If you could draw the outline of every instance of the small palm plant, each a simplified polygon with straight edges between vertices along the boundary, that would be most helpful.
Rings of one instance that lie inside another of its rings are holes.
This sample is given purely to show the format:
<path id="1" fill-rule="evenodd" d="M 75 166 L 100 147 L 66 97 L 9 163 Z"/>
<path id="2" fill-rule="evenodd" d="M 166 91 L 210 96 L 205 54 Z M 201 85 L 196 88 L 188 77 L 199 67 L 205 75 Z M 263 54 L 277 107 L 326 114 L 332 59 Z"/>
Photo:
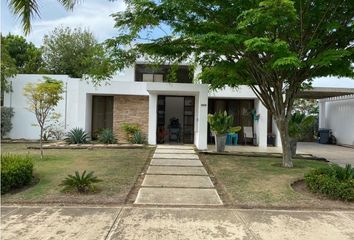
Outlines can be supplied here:
<path id="1" fill-rule="evenodd" d="M 83 144 L 87 143 L 88 135 L 82 128 L 75 128 L 71 130 L 66 134 L 66 137 L 65 141 L 70 144 Z"/>
<path id="2" fill-rule="evenodd" d="M 295 112 L 291 117 L 290 121 L 289 122 L 289 127 L 288 132 L 289 130 L 290 141 L 291 153 L 293 157 L 296 155 L 297 143 L 302 137 L 306 135 L 316 121 L 316 120 L 315 116 L 311 115 L 307 116 L 304 114 L 299 112 Z"/>
<path id="3" fill-rule="evenodd" d="M 96 189 L 94 185 L 93 184 L 95 183 L 102 182 L 102 180 L 97 178 L 98 177 L 94 176 L 94 172 L 92 171 L 87 174 L 86 175 L 86 170 L 84 171 L 80 177 L 80 173 L 77 171 L 75 171 L 75 175 L 70 175 L 70 174 L 64 179 L 60 185 L 60 186 L 64 186 L 63 192 L 64 191 L 68 191 L 75 190 L 79 192 L 79 193 L 94 192 Z"/>

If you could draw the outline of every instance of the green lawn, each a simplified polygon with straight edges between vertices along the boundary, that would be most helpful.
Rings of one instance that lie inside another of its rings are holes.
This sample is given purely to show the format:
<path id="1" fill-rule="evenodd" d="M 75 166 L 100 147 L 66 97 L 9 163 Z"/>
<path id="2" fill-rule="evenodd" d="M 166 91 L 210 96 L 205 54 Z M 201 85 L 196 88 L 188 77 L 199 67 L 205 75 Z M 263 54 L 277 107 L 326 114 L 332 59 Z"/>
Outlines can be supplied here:
<path id="1" fill-rule="evenodd" d="M 281 159 L 277 158 L 251 157 L 223 155 L 204 155 L 204 158 L 208 165 L 211 172 L 215 174 L 216 179 L 220 186 L 219 190 L 223 191 L 229 200 L 229 204 L 233 205 L 251 207 L 325 207 L 323 208 L 341 207 L 345 208 L 352 205 L 336 201 L 332 201 L 324 199 L 320 199 L 311 194 L 304 194 L 294 191 L 290 185 L 295 181 L 303 178 L 305 173 L 314 168 L 324 166 L 328 163 L 311 160 L 294 160 L 295 167 L 291 169 L 280 167 Z"/>
<path id="2" fill-rule="evenodd" d="M 17 192 L 2 195 L 2 202 L 53 202 L 76 203 L 124 203 L 126 197 L 135 182 L 150 154 L 151 149 L 96 149 L 88 150 L 84 149 L 80 150 L 65 149 L 55 150 L 44 150 L 45 158 L 40 161 L 39 154 L 39 150 L 31 150 L 27 149 L 28 144 L 2 144 L 2 154 L 9 152 L 19 154 L 30 154 L 34 160 L 34 175 L 39 178 L 39 182 L 32 186 Z M 62 187 L 58 185 L 69 174 L 73 174 L 75 170 L 84 171 L 82 170 L 94 171 L 96 176 L 104 181 L 97 184 L 98 192 L 94 194 L 70 194 L 61 192 Z"/>

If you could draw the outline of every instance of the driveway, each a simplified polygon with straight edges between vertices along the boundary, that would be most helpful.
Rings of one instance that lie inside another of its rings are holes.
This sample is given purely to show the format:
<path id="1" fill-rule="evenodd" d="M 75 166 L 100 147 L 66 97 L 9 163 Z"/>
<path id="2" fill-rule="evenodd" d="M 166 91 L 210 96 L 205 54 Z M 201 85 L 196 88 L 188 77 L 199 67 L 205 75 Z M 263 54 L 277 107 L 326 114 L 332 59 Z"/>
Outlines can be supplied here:
<path id="1" fill-rule="evenodd" d="M 354 148 L 346 147 L 344 147 L 336 145 L 320 144 L 311 142 L 301 142 L 299 143 L 298 144 L 298 151 L 302 153 L 312 154 L 313 155 L 317 157 L 320 157 L 325 158 L 330 161 L 340 165 L 351 164 L 354 168 Z"/>
<path id="2" fill-rule="evenodd" d="M 313 142 L 299 142 L 297 148 L 297 154 L 310 154 L 317 157 L 325 158 L 330 161 L 338 164 L 343 166 L 346 164 L 350 164 L 354 167 L 354 148 L 339 146 L 337 145 L 321 144 Z M 281 154 L 282 152 L 282 147 L 261 147 L 251 146 L 237 145 L 235 146 L 226 146 L 226 151 L 232 152 L 247 153 L 267 153 L 274 154 L 272 153 Z M 207 150 L 213 151 L 216 147 L 213 145 L 209 145 Z"/>
<path id="3" fill-rule="evenodd" d="M 88 239 L 178 239 L 182 240 L 187 239 L 260 239 L 279 240 L 289 239 L 293 240 L 300 239 L 318 239 L 325 240 L 331 239 L 345 240 L 354 239 L 354 211 L 300 211 L 278 210 L 251 210 L 208 208 L 181 208 L 127 207 L 81 207 L 25 206 L 2 206 L 1 231 L 2 239 Z"/>

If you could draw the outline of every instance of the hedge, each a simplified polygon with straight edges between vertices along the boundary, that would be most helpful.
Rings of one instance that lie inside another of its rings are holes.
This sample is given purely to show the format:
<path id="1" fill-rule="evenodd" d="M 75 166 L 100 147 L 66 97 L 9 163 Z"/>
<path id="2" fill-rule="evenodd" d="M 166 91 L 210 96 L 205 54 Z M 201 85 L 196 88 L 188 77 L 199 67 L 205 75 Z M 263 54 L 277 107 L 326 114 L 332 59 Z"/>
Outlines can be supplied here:
<path id="1" fill-rule="evenodd" d="M 8 192 L 13 189 L 22 187 L 32 182 L 33 164 L 32 159 L 28 156 L 15 155 L 9 154 L 1 155 L 1 194 Z"/>
<path id="2" fill-rule="evenodd" d="M 327 167 L 313 170 L 305 175 L 305 182 L 310 191 L 317 193 L 323 194 L 332 199 L 337 199 L 347 201 L 354 201 L 354 170 L 349 164 L 344 168 L 337 165 L 332 165 Z"/>

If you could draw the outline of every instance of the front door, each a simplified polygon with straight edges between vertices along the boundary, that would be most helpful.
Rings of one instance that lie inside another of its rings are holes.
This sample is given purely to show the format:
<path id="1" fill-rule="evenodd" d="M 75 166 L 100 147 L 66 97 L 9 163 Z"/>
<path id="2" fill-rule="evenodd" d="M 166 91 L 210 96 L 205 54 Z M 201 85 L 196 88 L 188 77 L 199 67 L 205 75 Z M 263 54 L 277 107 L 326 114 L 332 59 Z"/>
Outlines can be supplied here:
<path id="1" fill-rule="evenodd" d="M 194 120 L 195 98 L 192 96 L 158 96 L 157 109 L 157 144 L 168 143 L 175 143 L 194 144 Z"/>

